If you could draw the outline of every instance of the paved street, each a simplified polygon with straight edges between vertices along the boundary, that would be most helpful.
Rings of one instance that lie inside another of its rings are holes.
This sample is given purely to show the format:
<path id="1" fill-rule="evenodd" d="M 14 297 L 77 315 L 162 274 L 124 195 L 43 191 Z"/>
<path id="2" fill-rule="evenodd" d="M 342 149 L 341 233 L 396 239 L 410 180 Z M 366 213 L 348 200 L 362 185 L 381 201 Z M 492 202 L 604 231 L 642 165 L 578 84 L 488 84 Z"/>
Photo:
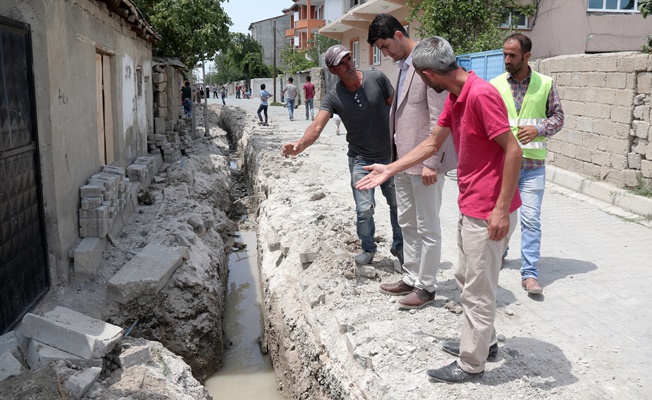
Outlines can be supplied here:
<path id="1" fill-rule="evenodd" d="M 649 221 L 635 222 L 626 212 L 619 216 L 602 211 L 599 203 L 549 183 L 544 198 L 542 217 L 543 231 L 542 256 L 539 266 L 541 272 L 540 281 L 545 288 L 543 296 L 531 297 L 520 288 L 520 228 L 515 231 L 510 244 L 511 249 L 500 279 L 496 328 L 508 341 L 530 341 L 545 350 L 532 354 L 521 354 L 519 359 L 528 377 L 537 376 L 538 382 L 530 378 L 532 386 L 552 382 L 583 394 L 580 398 L 652 398 L 652 381 L 645 376 L 652 366 L 652 321 L 650 317 L 652 300 L 652 231 Z M 457 261 L 455 230 L 458 212 L 456 204 L 457 188 L 451 179 L 445 185 L 443 207 L 441 213 L 444 226 L 443 260 Z M 282 131 L 295 131 L 298 138 L 309 122 L 304 120 L 305 112 L 302 104 L 295 112 L 295 121 L 289 122 L 286 108 L 270 107 L 270 129 Z M 227 98 L 227 105 L 239 106 L 254 113 L 260 101 Z M 544 367 L 552 359 L 568 367 L 552 372 Z M 334 135 L 334 125 L 330 121 L 323 135 Z M 345 145 L 343 135 L 340 142 Z"/>

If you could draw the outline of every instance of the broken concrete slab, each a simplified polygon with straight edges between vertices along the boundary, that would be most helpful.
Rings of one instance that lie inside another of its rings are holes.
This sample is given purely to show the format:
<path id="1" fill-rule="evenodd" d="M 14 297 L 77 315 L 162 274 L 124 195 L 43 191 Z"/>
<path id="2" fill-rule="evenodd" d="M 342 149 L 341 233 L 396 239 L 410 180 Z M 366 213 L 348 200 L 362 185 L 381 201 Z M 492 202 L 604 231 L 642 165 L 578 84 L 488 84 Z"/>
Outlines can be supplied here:
<path id="1" fill-rule="evenodd" d="M 17 358 L 22 358 L 19 348 L 19 343 L 13 331 L 11 331 L 1 336 L 0 337 L 0 354 L 5 354 L 3 353 L 9 352 Z"/>
<path id="2" fill-rule="evenodd" d="M 102 357 L 111 351 L 123 334 L 123 329 L 119 327 L 63 307 L 59 306 L 41 316 L 30 313 L 25 315 L 18 329 L 20 333 L 30 338 L 85 359 L 98 358 Z"/>
<path id="3" fill-rule="evenodd" d="M 80 367 L 102 367 L 103 362 L 101 358 L 96 358 L 88 360 L 82 358 L 33 339 L 30 339 L 25 350 L 25 355 L 28 366 L 33 371 L 48 366 L 52 363 L 61 360 L 68 361 Z"/>
<path id="4" fill-rule="evenodd" d="M 144 248 L 117 272 L 108 282 L 108 294 L 111 299 L 119 303 L 124 304 L 142 294 L 153 294 L 158 292 L 167 282 L 175 271 L 183 262 L 183 251 L 158 244 L 150 243 Z"/>
<path id="5" fill-rule="evenodd" d="M 150 355 L 149 348 L 146 344 L 141 346 L 136 346 L 130 347 L 126 349 L 120 354 L 118 358 L 118 362 L 122 369 L 126 369 L 139 364 L 144 364 L 150 361 Z"/>
<path id="6" fill-rule="evenodd" d="M 55 364 L 54 369 L 58 377 L 63 383 L 64 388 L 68 391 L 73 398 L 77 399 L 81 399 L 88 391 L 97 380 L 102 372 L 102 368 L 95 367 L 80 369 L 73 366 L 69 365 L 62 361 L 60 361 Z"/>
<path id="7" fill-rule="evenodd" d="M 22 364 L 17 360 L 11 352 L 7 352 L 0 354 L 0 382 L 12 376 L 16 376 L 23 372 L 24 368 Z"/>
<path id="8" fill-rule="evenodd" d="M 92 278 L 96 277 L 102 257 L 102 252 L 104 251 L 106 244 L 106 238 L 90 237 L 85 237 L 75 249 L 73 254 L 74 260 L 75 275 L 82 277 L 88 277 Z"/>

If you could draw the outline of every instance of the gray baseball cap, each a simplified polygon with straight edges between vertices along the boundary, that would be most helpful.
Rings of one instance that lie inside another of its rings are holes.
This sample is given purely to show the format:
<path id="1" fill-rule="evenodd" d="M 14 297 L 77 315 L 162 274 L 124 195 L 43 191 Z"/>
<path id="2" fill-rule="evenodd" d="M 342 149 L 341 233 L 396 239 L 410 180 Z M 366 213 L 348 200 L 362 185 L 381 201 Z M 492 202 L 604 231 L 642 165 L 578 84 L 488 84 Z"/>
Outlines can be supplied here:
<path id="1" fill-rule="evenodd" d="M 332 67 L 338 65 L 341 61 L 344 56 L 351 53 L 345 46 L 341 45 L 334 45 L 329 48 L 326 52 L 324 58 L 327 67 Z"/>

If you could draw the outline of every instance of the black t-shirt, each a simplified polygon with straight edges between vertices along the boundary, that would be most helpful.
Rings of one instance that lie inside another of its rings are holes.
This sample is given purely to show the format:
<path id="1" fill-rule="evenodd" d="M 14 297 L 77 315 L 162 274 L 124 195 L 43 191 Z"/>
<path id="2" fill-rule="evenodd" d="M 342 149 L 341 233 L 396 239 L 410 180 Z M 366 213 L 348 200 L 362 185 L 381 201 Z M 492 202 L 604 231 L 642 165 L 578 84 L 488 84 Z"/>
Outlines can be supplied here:
<path id="1" fill-rule="evenodd" d="M 391 154 L 389 131 L 389 107 L 386 100 L 394 94 L 394 90 L 389 80 L 381 71 L 363 71 L 363 82 L 361 88 L 352 93 L 339 81 L 333 90 L 325 96 L 320 105 L 320 109 L 339 115 L 347 130 L 348 157 L 362 156 L 365 160 L 371 161 L 390 158 Z"/>
<path id="2" fill-rule="evenodd" d="M 183 86 L 185 87 L 182 87 L 182 91 L 183 99 L 191 99 L 192 97 L 192 91 L 191 87 L 187 86 Z"/>

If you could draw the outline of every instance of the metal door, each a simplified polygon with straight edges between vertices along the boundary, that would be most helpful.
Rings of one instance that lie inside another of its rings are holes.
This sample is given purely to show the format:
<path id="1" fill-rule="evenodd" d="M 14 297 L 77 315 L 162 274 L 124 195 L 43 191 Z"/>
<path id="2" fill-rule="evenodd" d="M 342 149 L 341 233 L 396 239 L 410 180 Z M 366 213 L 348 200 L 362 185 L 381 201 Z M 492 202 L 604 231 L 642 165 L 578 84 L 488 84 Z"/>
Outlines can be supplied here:
<path id="1" fill-rule="evenodd" d="M 32 64 L 30 27 L 26 24 L 8 19 L 0 16 L 0 334 L 10 330 L 31 307 L 47 292 L 49 285 L 40 177 L 39 172 L 34 85 Z"/>

